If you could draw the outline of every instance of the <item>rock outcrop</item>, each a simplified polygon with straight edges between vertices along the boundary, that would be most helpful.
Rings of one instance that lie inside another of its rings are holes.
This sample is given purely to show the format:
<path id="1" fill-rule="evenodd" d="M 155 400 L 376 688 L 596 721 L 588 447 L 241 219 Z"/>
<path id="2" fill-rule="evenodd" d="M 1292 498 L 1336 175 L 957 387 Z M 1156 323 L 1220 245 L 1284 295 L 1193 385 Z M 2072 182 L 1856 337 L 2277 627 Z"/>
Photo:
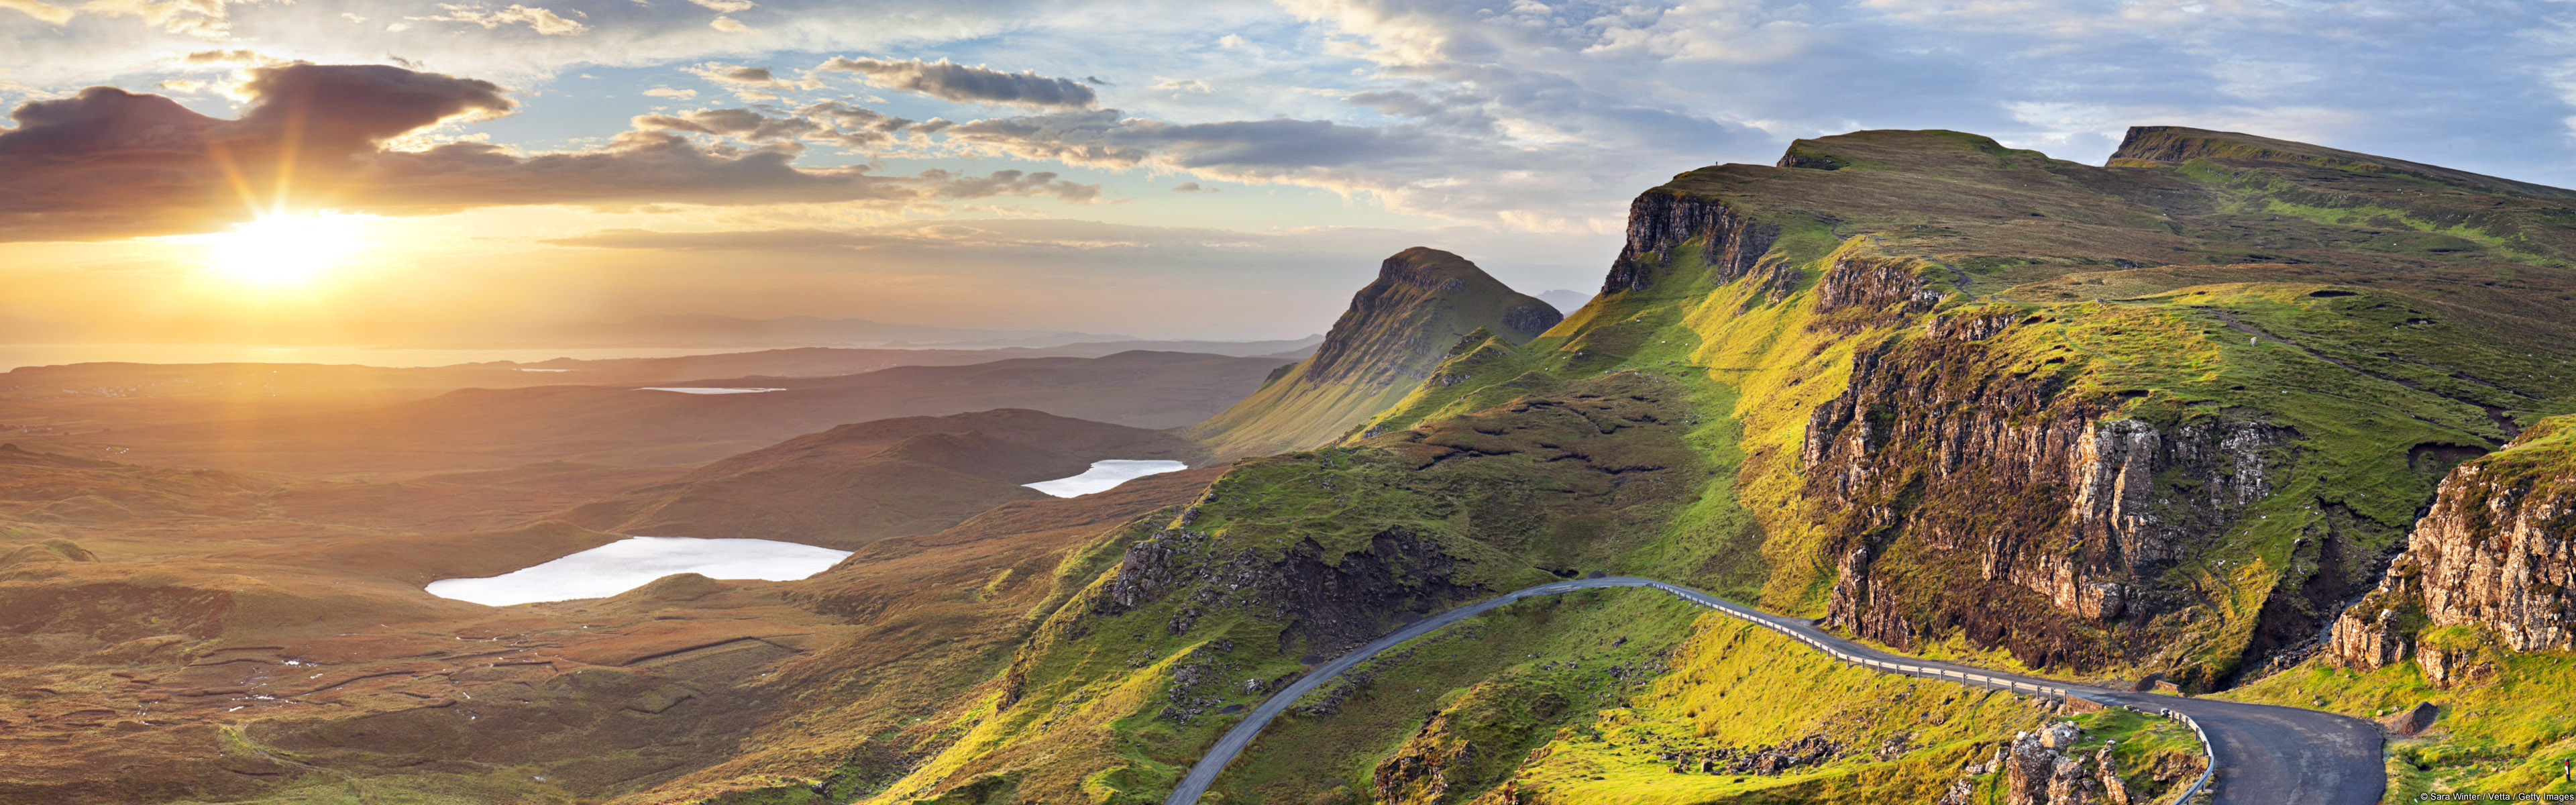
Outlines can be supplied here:
<path id="1" fill-rule="evenodd" d="M 1979 644 L 2004 646 L 2035 666 L 2067 661 L 2082 666 L 2109 660 L 2114 650 L 2078 635 L 2133 613 L 2150 616 L 2185 606 L 2189 597 L 2159 579 L 2186 551 L 2230 529 L 2250 505 L 2270 495 L 2296 433 L 2258 419 L 2222 416 L 2158 424 L 2120 414 L 2117 402 L 2062 388 L 2055 375 L 2007 371 L 1985 342 L 2013 326 L 1973 312 L 1934 320 L 1921 341 L 1892 341 L 1854 355 L 1849 390 L 1813 409 L 1801 457 L 1807 468 L 1807 493 L 1844 541 L 1838 579 L 1829 597 L 1828 623 L 1891 645 L 1904 646 L 1920 635 L 1956 624 Z M 1903 557 L 1900 572 L 1879 573 L 1891 551 Z M 2041 605 L 1999 607 L 1997 598 Z"/>
<path id="2" fill-rule="evenodd" d="M 1693 240 L 1701 241 L 1699 257 L 1710 267 L 1710 281 L 1724 283 L 1751 274 L 1779 236 L 1780 227 L 1745 216 L 1724 201 L 1675 193 L 1648 192 L 1632 201 L 1625 242 L 1604 282 L 1603 295 L 1656 287 L 1678 249 Z"/>
<path id="3" fill-rule="evenodd" d="M 2555 417 L 2528 430 L 2501 451 L 2460 464 L 2443 480 L 2435 504 L 2416 524 L 2405 552 L 2394 562 L 2377 588 L 2341 615 L 2334 624 L 2327 649 L 2332 660 L 2350 668 L 2373 669 L 2416 658 L 2429 680 L 2444 686 L 2476 672 L 2481 643 L 2518 651 L 2576 649 L 2576 605 L 2568 591 L 2576 585 L 2576 417 Z"/>

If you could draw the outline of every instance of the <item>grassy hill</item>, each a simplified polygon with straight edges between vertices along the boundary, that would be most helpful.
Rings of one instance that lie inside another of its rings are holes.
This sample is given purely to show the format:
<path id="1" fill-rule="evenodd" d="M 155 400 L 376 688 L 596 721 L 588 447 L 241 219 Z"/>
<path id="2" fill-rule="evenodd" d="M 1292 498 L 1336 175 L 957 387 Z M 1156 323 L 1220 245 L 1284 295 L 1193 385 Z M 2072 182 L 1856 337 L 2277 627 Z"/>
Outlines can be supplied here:
<path id="1" fill-rule="evenodd" d="M 1185 430 L 1225 458 L 1315 447 L 1332 441 L 1425 381 L 1449 348 L 1471 334 L 1496 336 L 1513 343 L 1524 342 L 1556 324 L 1563 316 L 1543 301 L 1511 290 L 1461 256 L 1417 246 L 1385 259 L 1378 278 L 1359 292 L 1311 357 L 1271 375 L 1256 392 L 1224 411 Z"/>
<path id="2" fill-rule="evenodd" d="M 2089 679 L 2158 673 L 2203 691 L 2255 680 L 2304 657 L 2344 602 L 2372 585 L 2453 463 L 2499 446 L 2526 423 L 2576 406 L 2566 309 L 2576 297 L 2576 241 L 2564 192 L 2240 134 L 2141 128 L 2108 167 L 2079 165 L 1958 132 L 1869 132 L 1797 142 L 1778 166 L 1724 165 L 1693 171 L 1640 196 L 1601 297 L 1542 336 L 1458 342 L 1401 397 L 1333 446 L 1239 463 L 1183 515 L 1157 524 L 1034 632 L 998 688 L 951 724 L 962 735 L 870 802 L 1153 801 L 1258 687 L 1209 688 L 1203 678 L 1270 680 L 1420 612 L 1592 568 L 1667 578 L 1763 602 L 1902 649 Z M 1412 744 L 1475 712 L 1496 681 L 1585 661 L 1642 665 L 1661 697 L 1718 699 L 1740 679 L 1587 646 L 1527 644 L 1502 655 L 1449 653 L 1391 665 L 1284 727 L 1332 739 L 1279 745 L 1218 781 L 1227 801 L 1370 801 L 1378 784 L 1423 762 Z M 1438 802 L 1579 802 L 1581 792 L 1662 790 L 1672 773 L 1653 763 L 1560 763 L 1639 723 L 1641 710 L 1605 699 L 1539 739 L 1513 772 L 1477 768 L 1478 789 L 1443 792 Z M 1937 790 L 1956 771 L 1899 754 L 1828 762 L 1893 790 Z M 1636 611 L 1587 627 L 1653 645 L 1709 630 Z M 1767 796 L 1719 785 L 1711 802 Z M 1828 689 L 1809 702 L 1841 708 L 1847 693 Z"/>

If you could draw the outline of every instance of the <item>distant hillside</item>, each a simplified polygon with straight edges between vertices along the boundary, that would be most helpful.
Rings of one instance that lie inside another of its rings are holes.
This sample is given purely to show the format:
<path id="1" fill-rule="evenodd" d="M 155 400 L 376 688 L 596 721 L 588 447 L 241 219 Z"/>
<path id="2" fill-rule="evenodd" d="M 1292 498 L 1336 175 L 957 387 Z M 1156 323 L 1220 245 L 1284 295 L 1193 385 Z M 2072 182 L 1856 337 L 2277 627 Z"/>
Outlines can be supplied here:
<path id="1" fill-rule="evenodd" d="M 904 366 L 848 376 L 819 378 L 744 377 L 653 386 L 757 387 L 783 389 L 766 393 L 694 394 L 636 390 L 639 385 L 592 385 L 460 390 L 412 402 L 335 411 L 117 429 L 83 437 L 85 442 L 128 449 L 135 460 L 179 466 L 217 466 L 323 472 L 415 472 L 497 468 L 537 461 L 573 461 L 624 466 L 686 464 L 715 460 L 842 424 L 906 416 L 937 416 L 998 408 L 1029 408 L 1064 416 L 1145 428 L 1171 428 L 1203 419 L 1258 388 L 1264 377 L 1286 364 L 1280 359 L 1137 351 L 1096 358 L 1022 358 L 962 366 Z"/>
<path id="2" fill-rule="evenodd" d="M 791 316 L 773 319 L 748 319 L 712 314 L 665 314 L 641 316 L 623 322 L 567 325 L 541 338 L 547 344 L 722 346 L 871 346 L 1036 347 L 1074 343 L 1126 340 L 1127 336 L 1064 331 L 1000 330 L 888 323 L 853 318 L 831 319 L 809 316 Z"/>
<path id="3" fill-rule="evenodd" d="M 1569 314 L 1579 309 L 1593 298 L 1593 294 L 1564 289 L 1558 289 L 1541 292 L 1537 297 L 1564 313 Z"/>
<path id="4" fill-rule="evenodd" d="M 1196 460 L 1205 455 L 1195 444 L 1168 433 L 1051 415 L 1021 408 L 935 417 L 907 417 L 844 425 L 708 464 L 679 479 L 574 510 L 564 520 L 618 533 L 715 538 L 764 538 L 849 549 L 890 536 L 934 533 L 1003 503 L 1046 497 L 1019 484 L 1076 475 L 1100 459 Z"/>
<path id="5" fill-rule="evenodd" d="M 1417 246 L 1385 259 L 1378 278 L 1359 292 L 1310 358 L 1281 370 L 1248 398 L 1185 431 L 1222 456 L 1248 456 L 1311 447 L 1328 442 L 1401 398 L 1430 375 L 1452 347 L 1469 334 L 1486 330 L 1513 343 L 1523 343 L 1554 326 L 1564 316 L 1545 302 L 1510 289 L 1461 256 Z"/>

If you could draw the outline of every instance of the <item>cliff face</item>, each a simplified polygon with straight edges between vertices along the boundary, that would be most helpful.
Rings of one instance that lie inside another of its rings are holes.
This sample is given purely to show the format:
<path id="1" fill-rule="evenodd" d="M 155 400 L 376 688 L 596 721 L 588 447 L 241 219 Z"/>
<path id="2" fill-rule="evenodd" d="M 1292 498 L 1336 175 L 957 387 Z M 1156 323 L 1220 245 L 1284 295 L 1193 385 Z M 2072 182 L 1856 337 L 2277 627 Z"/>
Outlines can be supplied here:
<path id="1" fill-rule="evenodd" d="M 2179 559 L 2237 525 L 2250 505 L 2269 496 L 2297 432 L 2238 413 L 2154 423 L 2120 411 L 2117 402 L 2072 386 L 2062 363 L 2040 371 L 2012 372 L 2015 326 L 2011 318 L 1971 308 L 1930 322 L 1919 339 L 1885 342 L 1854 354 L 1848 390 L 1812 409 L 1803 437 L 1804 493 L 1825 514 L 1841 559 L 1828 601 L 1827 622 L 1892 646 L 1911 646 L 1919 635 L 1961 627 L 1978 643 L 2006 647 L 2030 664 L 2108 664 L 2146 647 L 2122 644 L 2104 630 L 2113 621 L 2143 622 L 2194 603 L 2186 591 L 2163 576 Z M 1903 305 L 1902 292 L 1860 291 Z"/>
<path id="2" fill-rule="evenodd" d="M 1218 415 L 1188 428 L 1187 434 L 1209 445 L 1222 458 L 1310 448 L 1326 444 L 1391 405 L 1424 381 L 1462 338 L 1481 331 L 1519 345 L 1558 324 L 1563 315 L 1547 303 L 1508 288 L 1465 259 L 1447 252 L 1416 246 L 1385 259 L 1377 278 L 1357 293 L 1312 357 L 1281 371 L 1250 396 Z"/>
<path id="3" fill-rule="evenodd" d="M 1623 246 L 1604 282 L 1602 294 L 1648 289 L 1657 285 L 1657 274 L 1686 242 L 1698 241 L 1699 258 L 1712 268 L 1716 281 L 1731 281 L 1751 273 L 1779 236 L 1779 226 L 1749 219 L 1723 201 L 1676 193 L 1649 192 L 1633 200 Z"/>
<path id="4" fill-rule="evenodd" d="M 2576 417 L 2556 417 L 2531 428 L 2502 451 L 2461 464 L 2443 481 L 2438 499 L 2413 530 L 2408 546 L 2376 589 L 2334 622 L 2328 650 L 2332 659 L 2348 667 L 2371 669 L 2417 658 L 2430 679 L 2445 684 L 2469 663 L 2482 642 L 2520 651 L 2576 649 L 2576 605 L 2568 591 L 2576 585 L 2576 432 Z"/>

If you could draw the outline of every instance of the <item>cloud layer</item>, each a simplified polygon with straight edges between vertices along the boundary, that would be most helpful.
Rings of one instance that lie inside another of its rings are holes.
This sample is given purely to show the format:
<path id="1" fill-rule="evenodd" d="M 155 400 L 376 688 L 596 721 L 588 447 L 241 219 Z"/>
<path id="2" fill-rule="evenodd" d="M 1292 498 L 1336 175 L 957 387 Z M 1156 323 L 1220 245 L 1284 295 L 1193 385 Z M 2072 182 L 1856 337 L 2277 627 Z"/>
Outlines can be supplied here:
<path id="1" fill-rule="evenodd" d="M 999 104 L 1049 108 L 1085 108 L 1096 104 L 1096 93 L 1081 82 L 1039 75 L 1033 71 L 1008 73 L 977 66 L 956 65 L 944 59 L 935 63 L 916 60 L 885 60 L 865 58 L 836 57 L 820 65 L 823 70 L 859 73 L 878 86 L 961 103 Z"/>
<path id="2" fill-rule="evenodd" d="M 17 126 L 0 132 L 0 240 L 76 240 L 207 231 L 257 214 L 325 208 L 392 213 L 435 212 L 487 205 L 688 203 L 718 205 L 851 202 L 892 206 L 951 199 L 1045 195 L 1082 203 L 1098 198 L 1099 187 L 1060 180 L 1054 173 L 1002 170 L 979 176 L 934 167 L 909 176 L 878 175 L 865 165 L 803 169 L 795 164 L 802 139 L 819 138 L 859 145 L 882 141 L 912 123 L 837 103 L 808 106 L 800 116 L 769 117 L 743 108 L 640 117 L 636 127 L 593 150 L 529 154 L 481 141 L 451 141 L 416 150 L 388 150 L 386 143 L 447 121 L 508 114 L 518 106 L 491 82 L 379 65 L 296 64 L 251 68 L 233 89 L 248 101 L 238 119 L 203 116 L 163 96 L 93 86 L 64 99 L 29 102 L 12 113 Z M 745 140 L 751 147 L 692 139 L 689 132 Z"/>

